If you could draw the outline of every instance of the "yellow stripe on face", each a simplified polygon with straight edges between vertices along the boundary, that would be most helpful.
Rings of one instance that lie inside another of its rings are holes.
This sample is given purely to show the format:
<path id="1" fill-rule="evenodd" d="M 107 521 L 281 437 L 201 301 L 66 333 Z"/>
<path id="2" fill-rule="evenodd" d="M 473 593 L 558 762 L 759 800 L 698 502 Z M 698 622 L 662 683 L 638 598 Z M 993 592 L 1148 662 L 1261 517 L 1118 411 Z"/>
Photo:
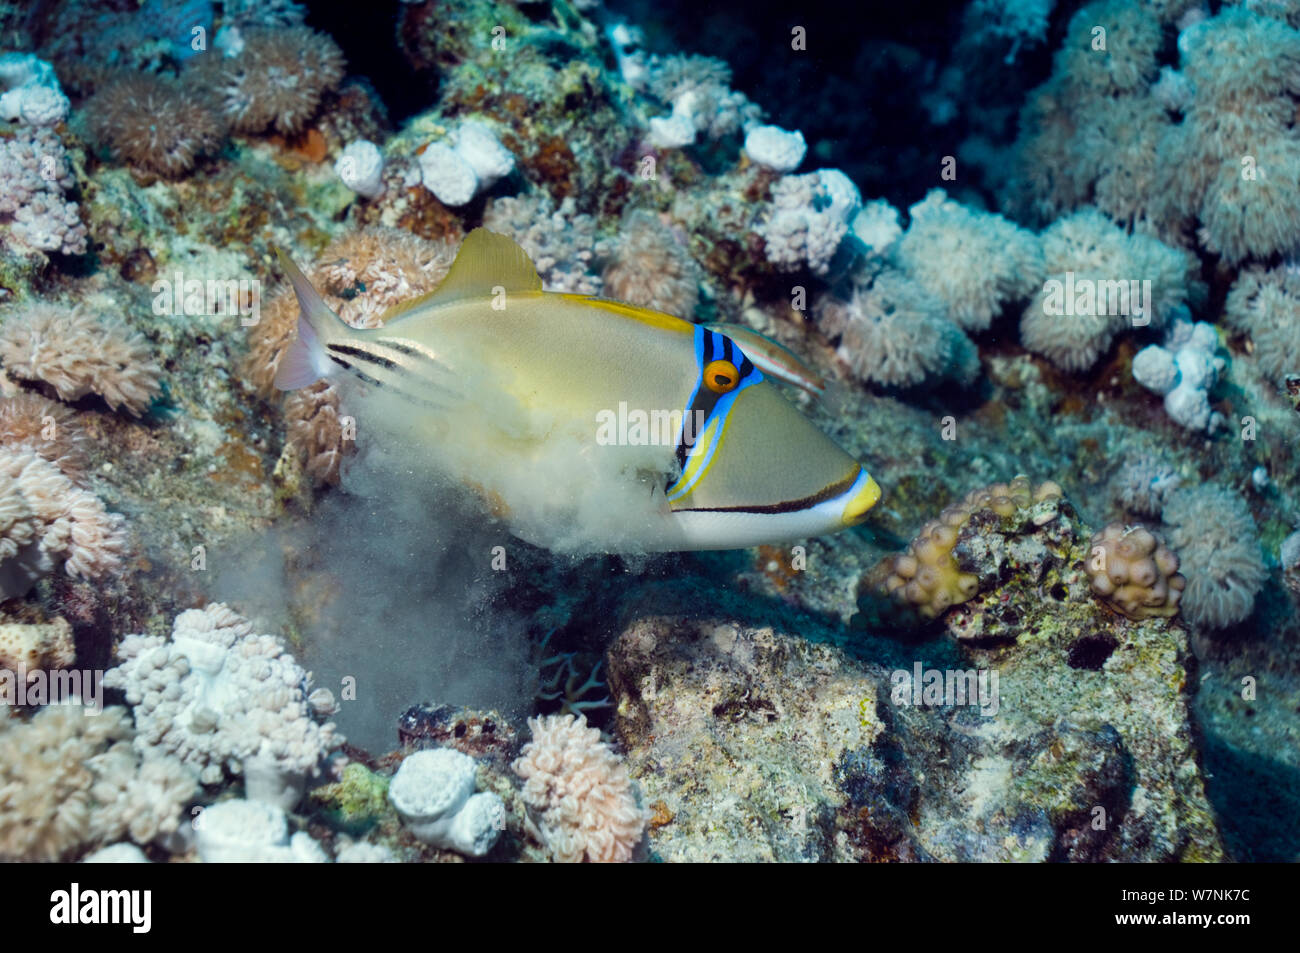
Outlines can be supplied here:
<path id="1" fill-rule="evenodd" d="M 694 332 L 695 325 L 667 314 L 614 301 L 591 296 L 563 293 L 556 295 L 566 301 L 591 307 L 634 320 L 649 326 L 668 331 L 689 334 Z"/>
<path id="2" fill-rule="evenodd" d="M 714 417 L 696 439 L 693 451 L 688 455 L 686 465 L 681 475 L 667 491 L 668 498 L 675 503 L 688 498 L 710 468 L 720 449 L 725 430 L 725 417 Z M 687 491 L 675 496 L 675 487 L 687 487 Z"/>

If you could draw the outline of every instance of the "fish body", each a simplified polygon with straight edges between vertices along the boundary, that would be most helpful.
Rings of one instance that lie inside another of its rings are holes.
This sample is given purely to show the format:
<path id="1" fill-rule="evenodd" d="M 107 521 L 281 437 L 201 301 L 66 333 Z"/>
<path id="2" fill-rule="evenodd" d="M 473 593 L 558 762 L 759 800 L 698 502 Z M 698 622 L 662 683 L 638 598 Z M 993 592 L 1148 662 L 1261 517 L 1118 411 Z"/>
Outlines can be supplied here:
<path id="1" fill-rule="evenodd" d="M 818 535 L 860 522 L 881 491 L 864 469 L 802 415 L 727 334 L 660 313 L 588 296 L 545 292 L 527 255 L 508 238 L 480 229 L 470 233 L 444 283 L 430 296 L 400 305 L 374 330 L 353 329 L 330 312 L 299 270 L 285 260 L 302 308 L 298 339 L 283 360 L 275 383 L 288 390 L 345 370 L 361 380 L 359 426 L 377 425 L 396 443 L 418 452 L 433 472 L 482 491 L 518 536 L 534 543 L 566 551 L 642 551 L 737 548 Z"/>

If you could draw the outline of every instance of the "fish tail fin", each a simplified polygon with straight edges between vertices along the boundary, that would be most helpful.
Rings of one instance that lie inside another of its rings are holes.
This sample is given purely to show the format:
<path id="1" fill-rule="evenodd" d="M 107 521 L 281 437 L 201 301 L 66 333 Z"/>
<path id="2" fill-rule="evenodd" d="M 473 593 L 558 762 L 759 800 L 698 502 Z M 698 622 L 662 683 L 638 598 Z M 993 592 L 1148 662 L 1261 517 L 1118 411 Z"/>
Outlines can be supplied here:
<path id="1" fill-rule="evenodd" d="M 326 304 L 300 268 L 279 247 L 273 247 L 278 259 L 295 292 L 300 308 L 296 337 L 281 360 L 274 379 L 274 386 L 282 391 L 299 389 L 333 373 L 335 369 L 325 350 L 325 343 L 350 328 Z"/>

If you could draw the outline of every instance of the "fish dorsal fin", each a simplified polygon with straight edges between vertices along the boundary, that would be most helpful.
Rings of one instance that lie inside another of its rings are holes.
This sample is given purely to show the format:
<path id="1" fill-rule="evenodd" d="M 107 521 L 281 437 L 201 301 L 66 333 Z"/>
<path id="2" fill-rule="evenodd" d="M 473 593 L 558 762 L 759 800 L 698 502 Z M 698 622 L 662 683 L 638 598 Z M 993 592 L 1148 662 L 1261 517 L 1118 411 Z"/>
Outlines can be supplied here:
<path id="1" fill-rule="evenodd" d="M 396 305 L 381 316 L 380 321 L 386 325 L 395 319 L 418 308 L 445 304 L 465 299 L 493 297 L 500 288 L 507 294 L 541 292 L 544 287 L 527 253 L 514 240 L 479 226 L 466 236 L 446 277 L 434 291 Z"/>

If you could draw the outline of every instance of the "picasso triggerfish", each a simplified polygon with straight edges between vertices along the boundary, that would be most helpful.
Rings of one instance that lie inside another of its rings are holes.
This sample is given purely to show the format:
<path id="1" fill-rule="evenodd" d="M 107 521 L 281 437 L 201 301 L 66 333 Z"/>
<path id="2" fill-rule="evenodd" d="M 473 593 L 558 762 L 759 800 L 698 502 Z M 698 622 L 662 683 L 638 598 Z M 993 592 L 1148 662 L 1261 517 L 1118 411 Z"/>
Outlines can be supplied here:
<path id="1" fill-rule="evenodd" d="M 882 493 L 874 478 L 789 402 L 772 377 L 807 386 L 818 378 L 795 358 L 754 332 L 699 325 L 662 313 L 592 296 L 547 292 L 527 255 L 512 239 L 480 228 L 468 234 L 445 280 L 434 292 L 391 309 L 378 329 L 354 329 L 332 312 L 299 269 L 281 255 L 301 307 L 297 338 L 282 360 L 275 381 L 280 389 L 295 389 L 345 371 L 357 379 L 346 395 L 360 426 L 380 431 L 391 446 L 411 454 L 413 473 L 475 489 L 518 537 L 556 550 L 622 552 L 740 548 L 822 535 L 860 523 Z"/>

